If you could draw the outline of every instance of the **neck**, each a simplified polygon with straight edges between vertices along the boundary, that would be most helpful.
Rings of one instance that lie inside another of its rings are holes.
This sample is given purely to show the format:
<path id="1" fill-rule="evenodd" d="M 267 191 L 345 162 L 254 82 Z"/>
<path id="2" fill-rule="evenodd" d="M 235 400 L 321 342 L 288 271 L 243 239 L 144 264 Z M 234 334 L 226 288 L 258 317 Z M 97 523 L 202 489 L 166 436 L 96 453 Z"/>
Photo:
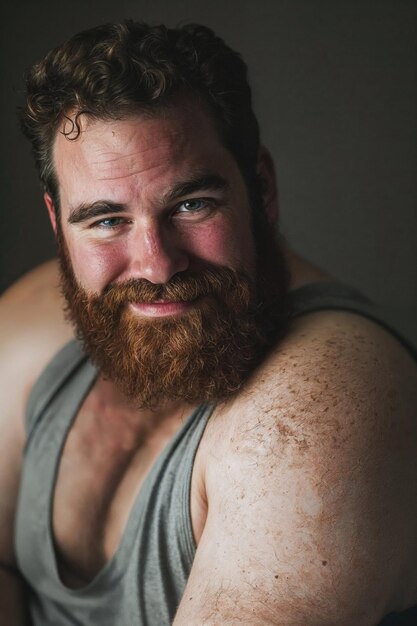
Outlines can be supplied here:
<path id="1" fill-rule="evenodd" d="M 126 445 L 134 447 L 152 438 L 155 434 L 174 431 L 182 423 L 195 407 L 184 402 L 167 400 L 152 409 L 139 409 L 133 406 L 113 382 L 100 376 L 97 381 L 92 396 L 93 412 L 102 427 L 109 431 L 114 430 L 118 438 L 123 435 L 126 440 Z"/>
<path id="2" fill-rule="evenodd" d="M 283 252 L 290 275 L 290 289 L 293 290 L 309 283 L 324 282 L 334 280 L 331 276 L 313 264 L 308 261 L 292 249 L 285 243 L 283 243 Z"/>

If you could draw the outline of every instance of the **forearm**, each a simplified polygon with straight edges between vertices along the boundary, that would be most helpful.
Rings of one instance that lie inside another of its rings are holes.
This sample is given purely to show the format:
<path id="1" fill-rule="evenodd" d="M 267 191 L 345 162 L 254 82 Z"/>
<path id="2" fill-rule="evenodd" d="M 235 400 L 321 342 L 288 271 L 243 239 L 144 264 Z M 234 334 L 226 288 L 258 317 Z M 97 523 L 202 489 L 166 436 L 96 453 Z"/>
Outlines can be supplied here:
<path id="1" fill-rule="evenodd" d="M 23 583 L 18 573 L 0 564 L 0 626 L 29 626 L 30 622 L 28 617 L 27 602 Z"/>

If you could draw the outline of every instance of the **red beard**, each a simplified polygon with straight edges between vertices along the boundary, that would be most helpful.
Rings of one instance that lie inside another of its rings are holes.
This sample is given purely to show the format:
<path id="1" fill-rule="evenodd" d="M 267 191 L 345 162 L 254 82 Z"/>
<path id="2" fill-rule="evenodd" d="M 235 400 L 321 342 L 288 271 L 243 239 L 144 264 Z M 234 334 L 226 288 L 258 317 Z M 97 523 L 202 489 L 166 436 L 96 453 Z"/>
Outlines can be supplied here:
<path id="1" fill-rule="evenodd" d="M 101 295 L 91 296 L 77 284 L 62 236 L 58 240 L 61 265 L 62 287 L 67 303 L 67 313 L 75 326 L 88 354 L 104 376 L 114 382 L 137 408 L 154 408 L 163 401 L 181 399 L 188 403 L 222 401 L 237 391 L 284 331 L 285 323 L 285 296 L 287 282 L 281 254 L 275 240 L 267 246 L 259 260 L 256 287 L 245 273 L 211 265 L 196 273 L 186 272 L 175 275 L 167 284 L 155 285 L 142 279 L 109 285 Z M 152 302 L 156 300 L 191 301 L 199 299 L 190 311 L 180 316 L 146 319 L 136 316 L 128 308 L 130 302 Z"/>

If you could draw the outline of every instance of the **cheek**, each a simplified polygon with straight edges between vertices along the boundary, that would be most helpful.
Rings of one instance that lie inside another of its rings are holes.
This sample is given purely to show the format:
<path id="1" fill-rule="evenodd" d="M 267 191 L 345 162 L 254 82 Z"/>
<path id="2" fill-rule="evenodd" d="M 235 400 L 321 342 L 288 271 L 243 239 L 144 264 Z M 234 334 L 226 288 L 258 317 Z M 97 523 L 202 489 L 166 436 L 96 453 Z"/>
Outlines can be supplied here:
<path id="1" fill-rule="evenodd" d="M 234 268 L 242 267 L 251 274 L 254 269 L 254 249 L 252 237 L 250 230 L 245 225 L 227 222 L 222 224 L 220 228 L 216 225 L 211 225 L 200 231 L 192 238 L 194 255 L 204 260 Z"/>
<path id="2" fill-rule="evenodd" d="M 69 250 L 74 273 L 80 285 L 89 292 L 99 293 L 110 283 L 114 281 L 119 275 L 125 265 L 126 259 L 126 250 L 122 247 L 109 244 L 103 245 L 93 245 L 89 244 L 84 246 L 80 242 L 75 246 L 69 246 Z"/>

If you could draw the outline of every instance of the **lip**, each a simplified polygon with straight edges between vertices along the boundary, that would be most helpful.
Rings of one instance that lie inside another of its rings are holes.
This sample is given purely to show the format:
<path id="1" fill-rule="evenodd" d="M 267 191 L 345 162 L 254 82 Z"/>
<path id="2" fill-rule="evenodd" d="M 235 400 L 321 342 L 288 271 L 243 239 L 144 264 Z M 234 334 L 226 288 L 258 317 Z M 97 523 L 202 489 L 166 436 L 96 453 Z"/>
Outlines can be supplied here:
<path id="1" fill-rule="evenodd" d="M 190 310 L 195 304 L 196 300 L 192 301 L 172 301 L 168 302 L 164 301 L 158 301 L 151 303 L 144 303 L 136 302 L 130 303 L 130 306 L 133 311 L 138 314 L 145 317 L 159 317 L 180 315 Z"/>

